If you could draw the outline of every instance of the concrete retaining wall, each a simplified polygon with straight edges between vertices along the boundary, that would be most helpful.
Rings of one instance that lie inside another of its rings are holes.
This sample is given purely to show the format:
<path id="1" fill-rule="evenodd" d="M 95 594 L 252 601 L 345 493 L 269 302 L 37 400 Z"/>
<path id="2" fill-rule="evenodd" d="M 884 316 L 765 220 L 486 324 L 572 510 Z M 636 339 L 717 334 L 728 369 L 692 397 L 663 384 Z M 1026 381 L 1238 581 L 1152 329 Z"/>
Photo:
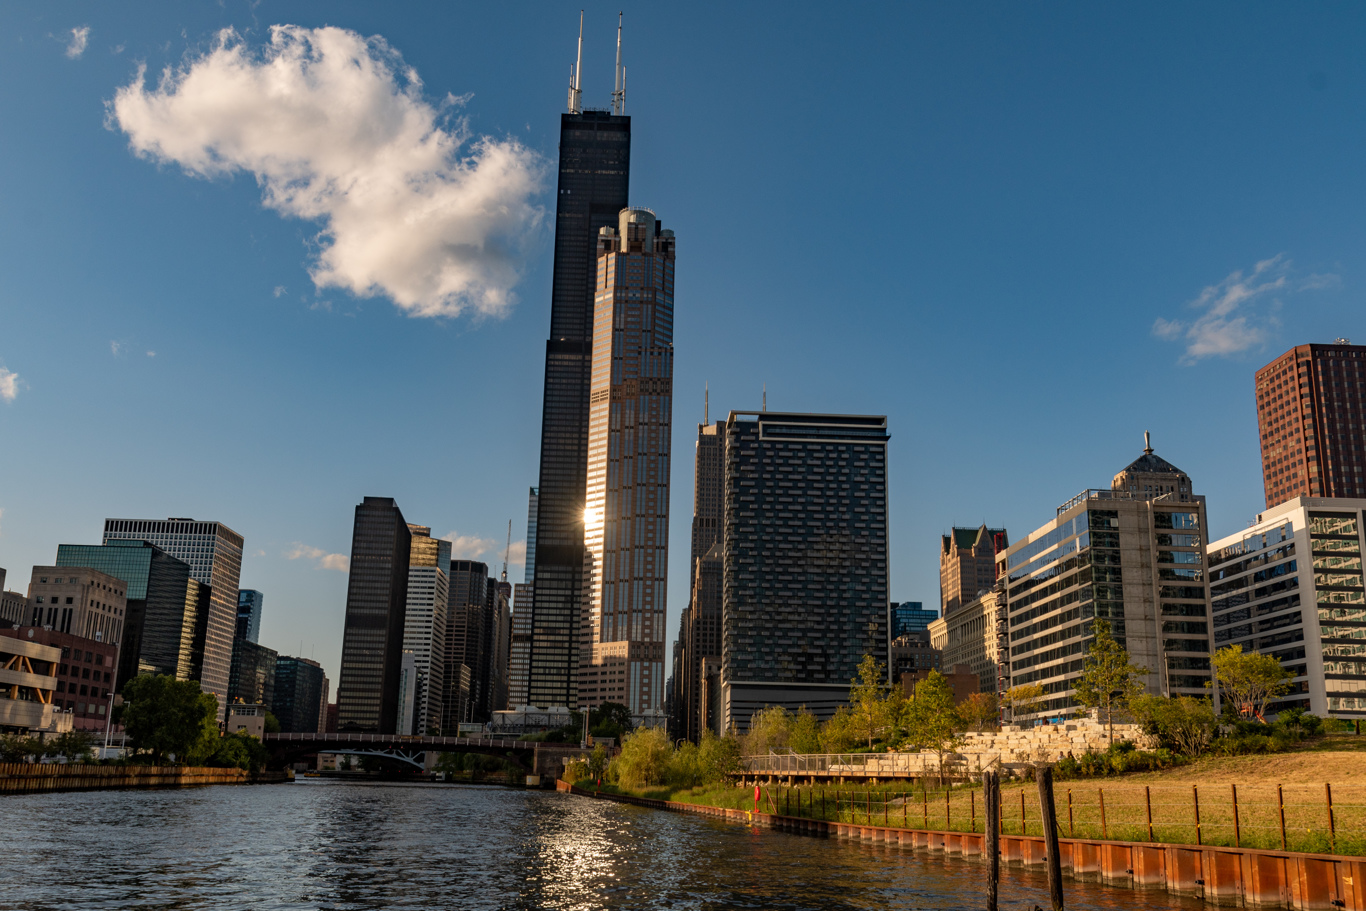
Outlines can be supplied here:
<path id="1" fill-rule="evenodd" d="M 190 767 L 112 766 L 11 763 L 0 765 L 0 794 L 136 788 L 178 788 L 225 784 L 274 783 L 293 780 L 292 773 L 263 771 L 255 776 L 241 769 Z"/>
<path id="2" fill-rule="evenodd" d="M 1078 880 L 1101 882 L 1111 886 L 1144 889 L 1160 889 L 1220 906 L 1295 909 L 1299 911 L 1366 911 L 1366 858 L 1203 846 L 1100 841 L 1060 838 L 1060 860 L 1064 874 Z M 557 781 L 557 789 L 600 799 L 721 819 L 726 821 L 818 837 L 835 837 L 981 860 L 985 839 L 983 834 L 857 825 L 592 792 Z M 1043 837 L 1001 836 L 1001 863 L 1024 866 L 1043 865 L 1045 858 Z"/>

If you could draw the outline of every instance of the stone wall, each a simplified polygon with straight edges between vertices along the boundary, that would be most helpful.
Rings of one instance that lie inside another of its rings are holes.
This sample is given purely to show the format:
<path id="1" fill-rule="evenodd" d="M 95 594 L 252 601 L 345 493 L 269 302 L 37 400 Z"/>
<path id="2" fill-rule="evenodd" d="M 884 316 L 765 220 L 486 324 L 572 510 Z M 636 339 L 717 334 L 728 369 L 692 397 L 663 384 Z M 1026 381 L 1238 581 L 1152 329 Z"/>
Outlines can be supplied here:
<path id="1" fill-rule="evenodd" d="M 1042 762 L 1055 762 L 1071 754 L 1079 757 L 1088 752 L 1102 752 L 1109 746 L 1109 739 L 1106 726 L 1091 719 L 1079 719 L 1059 724 L 1025 727 L 1006 725 L 998 732 L 966 734 L 967 741 L 958 751 L 972 768 L 988 765 L 999 755 L 1000 761 L 1006 764 Z M 1114 728 L 1114 741 L 1131 740 L 1141 749 L 1156 748 L 1155 738 L 1143 733 L 1137 725 L 1115 723 Z"/>

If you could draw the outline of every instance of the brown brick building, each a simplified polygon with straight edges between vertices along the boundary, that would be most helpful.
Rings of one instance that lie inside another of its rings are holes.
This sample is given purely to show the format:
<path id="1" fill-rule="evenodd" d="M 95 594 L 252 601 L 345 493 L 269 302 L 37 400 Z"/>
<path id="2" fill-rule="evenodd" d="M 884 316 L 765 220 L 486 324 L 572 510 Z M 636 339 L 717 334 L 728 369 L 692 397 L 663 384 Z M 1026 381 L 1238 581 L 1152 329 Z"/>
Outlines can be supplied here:
<path id="1" fill-rule="evenodd" d="M 0 630 L 0 635 L 59 649 L 61 656 L 55 670 L 56 686 L 52 696 L 52 708 L 71 714 L 73 729 L 79 731 L 105 731 L 117 657 L 116 645 L 40 627 L 26 626 Z"/>
<path id="2" fill-rule="evenodd" d="M 1267 509 L 1301 495 L 1334 498 L 1366 496 L 1366 433 L 1363 410 L 1366 400 L 1366 346 L 1352 346 L 1346 338 L 1331 344 L 1307 344 L 1294 347 L 1256 372 L 1256 394 Z"/>
<path id="3" fill-rule="evenodd" d="M 980 592 L 991 589 L 996 579 L 996 555 L 1004 551 L 1008 545 L 1006 529 L 990 529 L 983 525 L 976 529 L 954 527 L 949 535 L 942 536 L 941 549 L 941 616 L 945 616 L 974 600 Z"/>

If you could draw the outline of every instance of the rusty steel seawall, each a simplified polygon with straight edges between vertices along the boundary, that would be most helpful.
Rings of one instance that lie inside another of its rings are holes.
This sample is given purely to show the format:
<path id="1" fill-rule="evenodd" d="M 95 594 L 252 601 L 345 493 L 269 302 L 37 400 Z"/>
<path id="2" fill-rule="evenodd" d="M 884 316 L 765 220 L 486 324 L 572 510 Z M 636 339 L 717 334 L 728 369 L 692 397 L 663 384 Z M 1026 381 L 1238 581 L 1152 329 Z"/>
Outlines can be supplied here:
<path id="1" fill-rule="evenodd" d="M 181 788 L 226 784 L 276 783 L 293 780 L 288 772 L 261 772 L 255 775 L 240 769 L 192 767 L 116 766 L 13 763 L 0 764 L 0 794 L 35 793 L 90 790 L 123 789 Z"/>
<path id="2" fill-rule="evenodd" d="M 1074 879 L 1134 889 L 1161 889 L 1218 906 L 1316 911 L 1366 911 L 1366 858 L 1226 847 L 1123 842 L 1060 838 L 1060 860 L 1064 873 Z M 860 825 L 593 792 L 556 780 L 557 790 L 605 800 L 670 811 L 687 813 L 815 837 L 836 837 L 958 856 L 974 861 L 982 858 L 984 834 Z M 1045 863 L 1044 840 L 1041 836 L 1001 835 L 1001 860 L 1005 865 L 1031 866 Z"/>

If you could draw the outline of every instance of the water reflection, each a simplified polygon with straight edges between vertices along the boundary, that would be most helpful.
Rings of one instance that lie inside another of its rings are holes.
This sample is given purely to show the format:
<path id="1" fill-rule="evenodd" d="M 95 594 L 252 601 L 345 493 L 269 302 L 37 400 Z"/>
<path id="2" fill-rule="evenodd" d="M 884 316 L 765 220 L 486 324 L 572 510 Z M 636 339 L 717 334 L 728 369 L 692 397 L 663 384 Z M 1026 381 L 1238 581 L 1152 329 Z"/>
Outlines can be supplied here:
<path id="1" fill-rule="evenodd" d="M 980 909 L 981 865 L 874 845 L 799 837 L 551 793 L 440 785 L 357 785 L 311 781 L 289 785 L 154 792 L 112 792 L 9 797 L 0 802 L 11 847 L 0 861 L 0 893 L 5 908 L 20 911 L 71 909 L 324 909 L 328 911 L 432 909 L 560 909 L 566 911 L 629 909 Z M 1067 884 L 1069 909 L 1204 909 L 1204 904 L 1159 892 L 1107 891 L 1096 884 Z M 1002 908 L 1023 911 L 1045 904 L 1046 886 L 1038 873 L 1006 870 Z"/>

